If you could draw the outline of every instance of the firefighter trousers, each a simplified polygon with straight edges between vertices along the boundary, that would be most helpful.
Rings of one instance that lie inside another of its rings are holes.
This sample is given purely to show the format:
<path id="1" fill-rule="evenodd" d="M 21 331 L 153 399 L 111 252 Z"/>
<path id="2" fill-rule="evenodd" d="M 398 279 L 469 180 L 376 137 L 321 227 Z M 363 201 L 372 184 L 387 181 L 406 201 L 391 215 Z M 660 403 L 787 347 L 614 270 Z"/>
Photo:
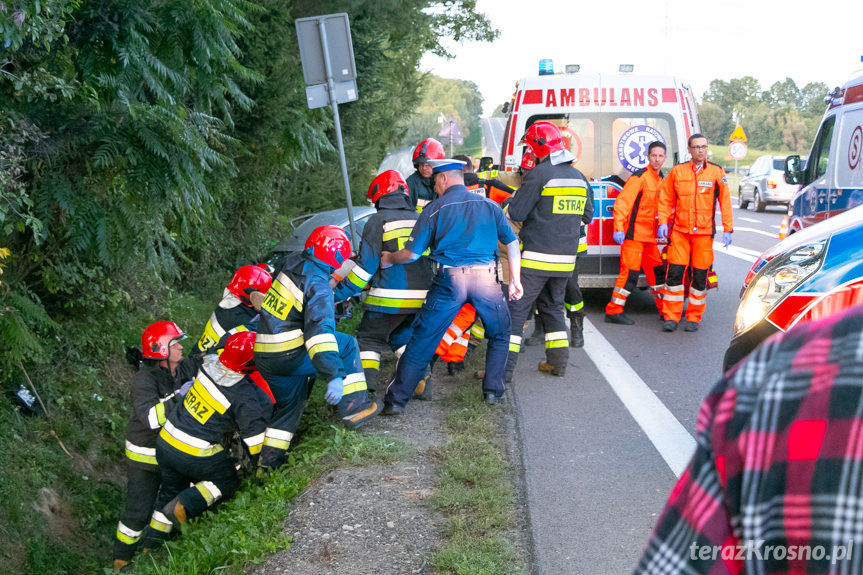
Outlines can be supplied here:
<path id="1" fill-rule="evenodd" d="M 412 324 L 417 314 L 389 314 L 366 310 L 357 330 L 357 338 L 362 365 L 365 375 L 367 387 L 370 392 L 376 392 L 379 375 L 382 349 L 388 344 L 398 360 L 412 333 Z"/>
<path id="2" fill-rule="evenodd" d="M 142 537 L 153 512 L 161 482 L 161 473 L 158 465 L 127 461 L 127 483 L 125 507 L 117 526 L 113 548 L 113 558 L 127 561 L 131 560 Z"/>
<path id="3" fill-rule="evenodd" d="M 539 321 L 545 330 L 545 345 L 547 362 L 556 367 L 565 368 L 569 358 L 568 334 L 564 316 L 564 301 L 567 283 L 572 277 L 553 277 L 538 275 L 529 269 L 523 269 L 521 280 L 523 288 L 523 296 L 518 300 L 510 300 L 509 305 L 512 322 L 512 332 L 510 336 L 508 358 L 505 371 L 511 377 L 516 365 L 521 347 L 524 324 L 535 303 Z"/>
<path id="4" fill-rule="evenodd" d="M 564 306 L 569 317 L 576 315 L 584 315 L 583 309 L 584 303 L 582 291 L 579 285 L 579 275 L 581 256 L 576 261 L 574 269 L 566 284 L 564 299 Z"/>
<path id="5" fill-rule="evenodd" d="M 171 510 L 165 508 L 176 498 L 185 508 L 187 520 L 199 516 L 218 501 L 230 498 L 241 484 L 233 461 L 226 451 L 221 451 L 212 455 L 200 457 L 185 453 L 173 447 L 160 438 L 157 442 L 156 453 L 162 473 L 162 485 L 150 525 L 150 531 L 157 545 L 171 534 L 173 526 L 168 514 Z M 148 539 L 145 547 L 152 547 Z"/>
<path id="6" fill-rule="evenodd" d="M 414 323 L 412 337 L 398 364 L 394 381 L 387 388 L 385 403 L 403 407 L 411 398 L 419 382 L 423 377 L 439 343 L 456 316 L 465 303 L 471 303 L 482 320 L 488 345 L 486 356 L 486 368 L 482 384 L 482 392 L 502 396 L 505 388 L 505 371 L 507 347 L 510 335 L 510 314 L 497 280 L 495 263 L 491 262 L 484 266 L 444 267 L 437 273 L 421 310 Z"/>
<path id="7" fill-rule="evenodd" d="M 640 271 L 643 270 L 651 290 L 657 310 L 662 314 L 662 294 L 665 287 L 665 271 L 657 245 L 652 242 L 643 242 L 626 239 L 621 246 L 621 263 L 620 272 L 616 280 L 610 301 L 605 308 L 606 315 L 616 315 L 622 313 L 628 297 L 636 287 Z"/>
<path id="8" fill-rule="evenodd" d="M 706 305 L 707 275 L 713 261 L 713 239 L 711 235 L 698 235 L 683 233 L 673 229 L 667 254 L 668 268 L 662 310 L 663 315 L 666 320 L 680 321 L 686 299 L 686 320 L 697 324 L 701 321 Z M 684 276 L 687 266 L 691 266 L 692 280 L 687 297 L 685 297 Z"/>
<path id="9" fill-rule="evenodd" d="M 260 363 L 258 367 L 276 399 L 274 414 L 266 433 L 260 457 L 261 466 L 275 468 L 284 463 L 288 447 L 297 427 L 306 402 L 311 392 L 311 386 L 317 372 L 307 352 L 303 351 L 280 365 L 281 373 L 274 373 L 267 363 Z M 349 427 L 359 427 L 378 412 L 378 404 L 369 399 L 357 342 L 355 338 L 341 332 L 335 332 L 341 364 L 340 373 L 344 379 L 345 392 L 337 407 L 342 422 Z"/>

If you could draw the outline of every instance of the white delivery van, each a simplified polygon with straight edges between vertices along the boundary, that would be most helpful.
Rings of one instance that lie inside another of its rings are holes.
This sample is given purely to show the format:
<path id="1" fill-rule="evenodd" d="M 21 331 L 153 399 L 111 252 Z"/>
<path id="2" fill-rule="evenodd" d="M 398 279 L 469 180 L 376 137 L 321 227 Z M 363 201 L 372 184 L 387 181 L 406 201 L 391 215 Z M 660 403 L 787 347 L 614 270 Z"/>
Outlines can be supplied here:
<path id="1" fill-rule="evenodd" d="M 674 164 L 688 159 L 687 138 L 700 131 L 695 100 L 690 88 L 674 77 L 639 75 L 630 73 L 608 74 L 567 73 L 520 78 L 511 100 L 505 107 L 507 121 L 502 144 L 500 168 L 502 179 L 518 170 L 524 148 L 519 142 L 528 126 L 539 120 L 551 121 L 559 126 L 570 151 L 576 158 L 575 166 L 591 180 L 595 202 L 594 220 L 587 229 L 588 256 L 581 256 L 579 285 L 583 288 L 611 288 L 619 272 L 621 247 L 613 241 L 613 204 L 626 179 L 633 173 L 647 165 L 647 146 L 657 139 L 667 145 L 668 158 L 663 170 L 666 174 Z M 642 276 L 640 285 L 646 285 Z"/>
<path id="2" fill-rule="evenodd" d="M 786 160 L 785 180 L 790 183 L 803 185 L 789 203 L 789 233 L 795 232 L 852 208 L 863 204 L 863 120 L 863 69 L 852 75 L 842 88 L 837 88 L 825 99 L 828 106 L 813 143 L 805 169 L 801 164 L 799 156 L 789 156 Z"/>

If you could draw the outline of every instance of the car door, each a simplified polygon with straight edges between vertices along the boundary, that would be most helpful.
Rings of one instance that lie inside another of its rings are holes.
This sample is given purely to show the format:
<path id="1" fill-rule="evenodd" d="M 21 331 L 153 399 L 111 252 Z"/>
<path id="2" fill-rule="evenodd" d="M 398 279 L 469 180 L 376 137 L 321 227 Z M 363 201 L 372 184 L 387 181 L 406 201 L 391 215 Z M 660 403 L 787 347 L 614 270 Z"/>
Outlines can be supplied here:
<path id="1" fill-rule="evenodd" d="M 816 136 L 804 175 L 802 198 L 799 207 L 802 227 L 813 225 L 828 218 L 830 214 L 830 198 L 831 150 L 835 150 L 834 141 L 834 128 L 836 119 L 835 115 L 824 119 Z M 795 209 L 799 208 L 795 204 Z"/>

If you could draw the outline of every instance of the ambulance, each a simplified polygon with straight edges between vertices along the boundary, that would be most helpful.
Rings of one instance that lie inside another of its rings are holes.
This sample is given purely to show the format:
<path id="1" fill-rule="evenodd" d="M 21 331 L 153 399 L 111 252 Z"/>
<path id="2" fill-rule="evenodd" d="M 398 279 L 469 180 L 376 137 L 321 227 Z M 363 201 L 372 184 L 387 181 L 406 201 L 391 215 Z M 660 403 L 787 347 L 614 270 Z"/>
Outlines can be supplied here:
<path id="1" fill-rule="evenodd" d="M 786 158 L 785 182 L 802 185 L 789 204 L 788 217 L 789 235 L 863 204 L 863 69 L 852 74 L 843 87 L 834 89 L 825 99 L 828 107 L 822 119 L 804 168 L 799 156 L 793 155 Z"/>
<path id="2" fill-rule="evenodd" d="M 690 87 L 671 76 L 635 75 L 623 65 L 619 74 L 582 74 L 573 66 L 567 66 L 566 74 L 554 74 L 545 61 L 540 63 L 540 75 L 519 79 L 510 102 L 503 107 L 507 118 L 500 157 L 500 179 L 511 185 L 518 186 L 517 173 L 525 146 L 518 144 L 527 127 L 538 121 L 549 121 L 558 125 L 569 149 L 576 159 L 574 165 L 591 181 L 595 204 L 594 219 L 587 229 L 588 252 L 581 256 L 579 283 L 582 288 L 612 288 L 620 268 L 620 246 L 613 241 L 613 204 L 625 181 L 633 173 L 647 165 L 647 145 L 657 140 L 666 144 L 668 158 L 662 172 L 667 173 L 674 164 L 688 160 L 687 141 L 689 136 L 700 131 L 695 99 Z M 639 286 L 647 285 L 642 275 Z"/>

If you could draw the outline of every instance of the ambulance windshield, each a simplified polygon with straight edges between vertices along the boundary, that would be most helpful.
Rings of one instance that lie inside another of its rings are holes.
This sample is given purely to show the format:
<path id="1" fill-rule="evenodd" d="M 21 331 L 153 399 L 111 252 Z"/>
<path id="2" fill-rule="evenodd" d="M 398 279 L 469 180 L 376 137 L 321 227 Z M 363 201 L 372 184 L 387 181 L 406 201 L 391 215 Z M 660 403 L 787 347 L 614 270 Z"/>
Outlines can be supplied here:
<path id="1" fill-rule="evenodd" d="M 669 114 L 646 115 L 642 113 L 616 114 L 605 113 L 535 115 L 528 120 L 527 126 L 542 120 L 552 122 L 559 126 L 565 143 L 576 158 L 575 166 L 590 179 L 616 176 L 624 181 L 634 172 L 647 166 L 647 150 L 650 143 L 659 140 L 667 145 L 667 159 L 662 169 L 667 173 L 674 164 L 682 160 L 676 145 L 677 135 L 674 120 Z"/>

